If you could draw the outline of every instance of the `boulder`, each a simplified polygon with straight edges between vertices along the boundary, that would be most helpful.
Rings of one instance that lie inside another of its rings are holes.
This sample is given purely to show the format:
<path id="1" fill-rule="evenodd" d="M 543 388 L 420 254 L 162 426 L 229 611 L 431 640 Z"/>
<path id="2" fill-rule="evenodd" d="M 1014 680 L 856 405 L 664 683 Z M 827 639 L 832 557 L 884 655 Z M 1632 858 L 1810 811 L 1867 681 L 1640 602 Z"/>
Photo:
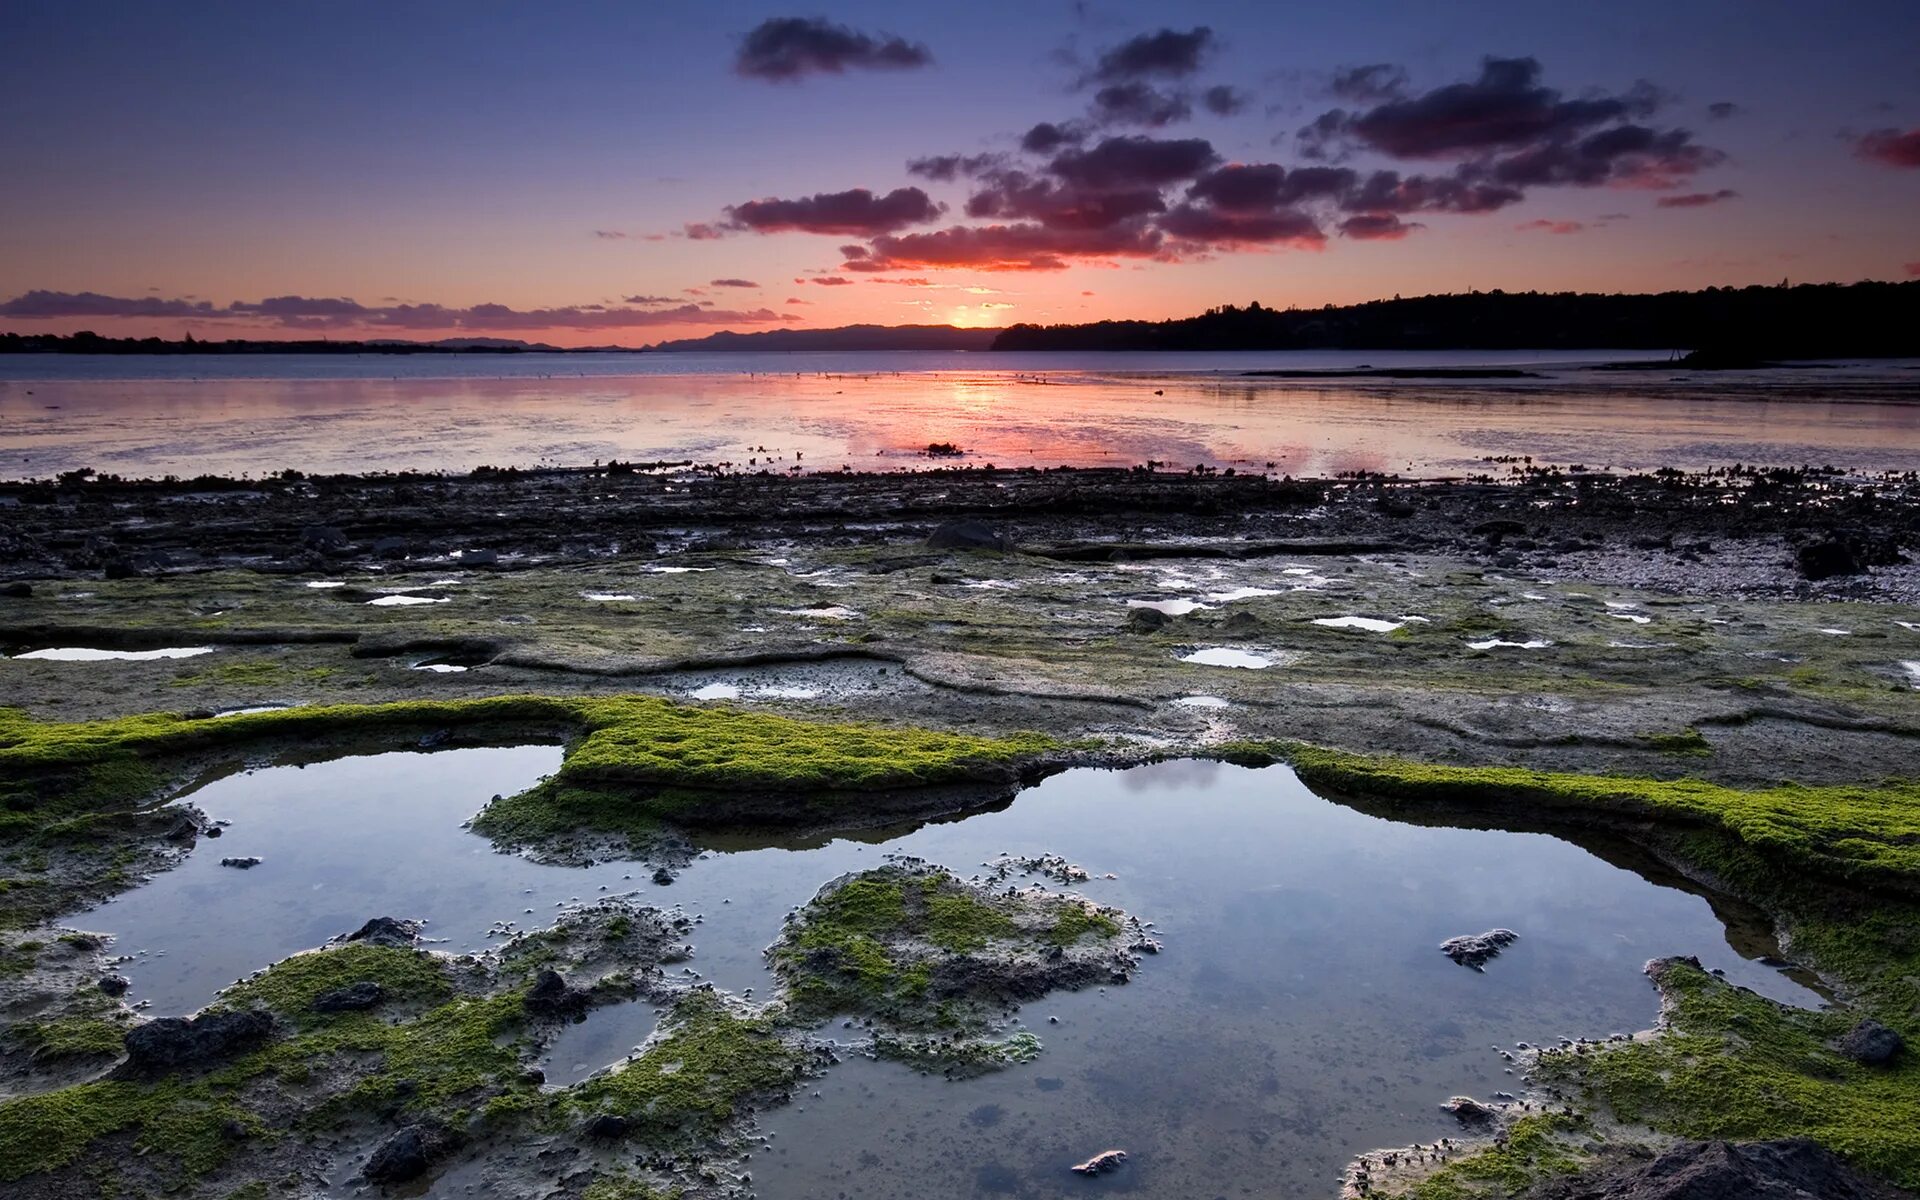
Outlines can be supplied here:
<path id="1" fill-rule="evenodd" d="M 126 976 L 114 974 L 104 976 L 98 980 L 97 985 L 100 991 L 109 996 L 117 997 L 123 995 L 129 990 L 131 982 Z"/>
<path id="2" fill-rule="evenodd" d="M 456 1145 L 456 1140 L 451 1131 L 436 1123 L 422 1123 L 407 1126 L 390 1135 L 375 1148 L 363 1169 L 363 1174 L 368 1182 L 376 1184 L 406 1183 L 425 1175 L 435 1160 L 443 1156 Z"/>
<path id="3" fill-rule="evenodd" d="M 537 975 L 534 984 L 524 996 L 523 1004 L 528 1011 L 537 1015 L 569 1017 L 579 1014 L 589 1005 L 586 993 L 572 989 L 557 972 L 547 968 Z"/>
<path id="4" fill-rule="evenodd" d="M 306 549 L 325 552 L 345 551 L 351 544 L 343 531 L 336 527 L 328 526 L 307 526 L 301 531 L 301 545 Z"/>
<path id="5" fill-rule="evenodd" d="M 1497 1110 L 1472 1098 L 1461 1096 L 1455 1096 L 1443 1103 L 1440 1107 L 1454 1116 L 1464 1125 L 1481 1126 L 1493 1123 L 1498 1118 Z"/>
<path id="6" fill-rule="evenodd" d="M 421 928 L 421 922 L 383 916 L 370 919 L 356 931 L 345 936 L 346 941 L 365 941 L 375 945 L 393 948 L 408 948 L 415 944 Z"/>
<path id="7" fill-rule="evenodd" d="M 1515 932 L 1501 927 L 1478 934 L 1460 936 L 1448 939 L 1439 945 L 1441 952 L 1460 965 L 1467 966 L 1477 971 L 1484 971 L 1484 966 L 1519 938 Z"/>
<path id="8" fill-rule="evenodd" d="M 1015 547 L 1011 540 L 983 522 L 975 520 L 958 520 L 944 523 L 936 527 L 929 536 L 926 544 L 930 549 L 951 550 L 987 550 L 1010 553 Z"/>
<path id="9" fill-rule="evenodd" d="M 1900 1054 L 1904 1047 L 1904 1041 L 1899 1033 L 1873 1019 L 1864 1019 L 1839 1039 L 1836 1049 L 1848 1058 L 1863 1065 L 1878 1066 L 1889 1063 Z"/>
<path id="10" fill-rule="evenodd" d="M 1128 611 L 1126 624 L 1129 631 L 1139 633 L 1151 633 L 1165 628 L 1171 620 L 1167 614 L 1157 609 L 1135 607 Z"/>
<path id="11" fill-rule="evenodd" d="M 246 870 L 258 865 L 264 860 L 257 856 L 239 856 L 237 857 L 225 857 L 220 860 L 221 866 Z"/>
<path id="12" fill-rule="evenodd" d="M 613 1114 L 602 1113 L 591 1118 L 582 1129 L 585 1135 L 591 1138 L 609 1140 L 625 1137 L 631 1131 L 632 1123 L 628 1118 Z"/>
<path id="13" fill-rule="evenodd" d="M 1071 1171 L 1088 1176 L 1097 1176 L 1116 1170 L 1125 1162 L 1128 1156 L 1124 1150 L 1116 1149 L 1107 1149 L 1071 1167 Z"/>
<path id="14" fill-rule="evenodd" d="M 1548 1182 L 1524 1193 L 1528 1200 L 1903 1200 L 1911 1200 L 1909 1193 L 1864 1177 L 1831 1152 L 1804 1138 L 1739 1144 L 1721 1141 L 1680 1143 L 1648 1161 L 1626 1161 L 1577 1176 Z"/>
<path id="15" fill-rule="evenodd" d="M 1831 538 L 1800 546 L 1796 552 L 1796 563 L 1800 572 L 1806 579 L 1815 581 L 1833 577 L 1865 573 L 1866 568 L 1847 539 Z"/>
<path id="16" fill-rule="evenodd" d="M 33 597 L 33 587 L 25 581 L 11 581 L 0 585 L 0 598 L 19 599 L 26 599 Z"/>
<path id="17" fill-rule="evenodd" d="M 124 1037 L 128 1058 L 127 1068 L 136 1072 L 151 1073 L 208 1065 L 263 1042 L 272 1032 L 272 1019 L 266 1012 L 206 1012 L 190 1019 L 174 1017 L 156 1019 L 129 1030 Z"/>

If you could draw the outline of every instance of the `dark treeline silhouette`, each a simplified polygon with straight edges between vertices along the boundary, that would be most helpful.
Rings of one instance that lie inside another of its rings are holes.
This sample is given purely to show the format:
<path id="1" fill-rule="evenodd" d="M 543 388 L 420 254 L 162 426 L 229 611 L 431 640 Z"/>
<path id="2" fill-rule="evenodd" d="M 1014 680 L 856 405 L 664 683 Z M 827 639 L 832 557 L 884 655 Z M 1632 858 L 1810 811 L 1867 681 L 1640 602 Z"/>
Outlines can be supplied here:
<path id="1" fill-rule="evenodd" d="M 1014 325 L 1004 330 L 992 345 L 995 350 L 1151 350 L 1212 351 L 1314 349 L 1669 349 L 1702 353 L 1701 363 L 1794 358 L 1920 356 L 1920 281 L 1899 283 L 1811 284 L 1640 294 L 1468 292 L 1305 309 L 1221 306 L 1194 317 L 1161 321 L 1108 321 L 1076 325 Z"/>
<path id="2" fill-rule="evenodd" d="M 947 325 L 912 325 L 890 326 L 862 324 L 822 329 L 782 329 L 753 332 L 720 331 L 704 337 L 661 342 L 651 349 L 667 352 L 691 351 L 712 352 L 775 351 L 781 352 L 844 351 L 975 351 L 988 349 L 1000 331 L 992 328 L 966 328 Z"/>
<path id="3" fill-rule="evenodd" d="M 88 330 L 69 335 L 0 333 L 0 354 L 50 353 L 140 355 L 264 355 L 287 354 L 314 355 L 351 355 L 476 354 L 635 352 L 630 348 L 618 346 L 571 348 L 506 339 L 478 338 L 456 338 L 433 342 L 414 342 L 394 340 L 348 341 L 322 339 L 286 340 L 229 339 L 220 341 L 197 340 L 190 335 L 181 340 L 106 337 Z"/>

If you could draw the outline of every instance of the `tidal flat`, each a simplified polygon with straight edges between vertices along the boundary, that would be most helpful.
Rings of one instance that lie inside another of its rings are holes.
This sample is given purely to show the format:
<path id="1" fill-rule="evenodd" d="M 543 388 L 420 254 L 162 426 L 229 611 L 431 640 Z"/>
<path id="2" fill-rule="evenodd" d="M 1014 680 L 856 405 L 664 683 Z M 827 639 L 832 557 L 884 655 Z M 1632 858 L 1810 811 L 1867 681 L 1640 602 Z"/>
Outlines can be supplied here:
<path id="1" fill-rule="evenodd" d="M 137 483 L 92 477 L 1 485 L 0 649 L 0 1178 L 12 1194 L 689 1196 L 1050 1196 L 1088 1189 L 1458 1197 L 1540 1195 L 1712 1139 L 1811 1138 L 1821 1170 L 1920 1187 L 1920 845 L 1920 574 L 1914 478 L 1750 469 L 1626 476 L 1514 466 L 1498 476 L 1418 482 L 1107 470 L 772 476 L 624 469 Z M 1506 928 L 1519 936 L 1474 970 L 1439 953 L 1441 941 Z M 1112 1147 L 1127 1158 L 1094 1181 L 1069 1170 Z"/>

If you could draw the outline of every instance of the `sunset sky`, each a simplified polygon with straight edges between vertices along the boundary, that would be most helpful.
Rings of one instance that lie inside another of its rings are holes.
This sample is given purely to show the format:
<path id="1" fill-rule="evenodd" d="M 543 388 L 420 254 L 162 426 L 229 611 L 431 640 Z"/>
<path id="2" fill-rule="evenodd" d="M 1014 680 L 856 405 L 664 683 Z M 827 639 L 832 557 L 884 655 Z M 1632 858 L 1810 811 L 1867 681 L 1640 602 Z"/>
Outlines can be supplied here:
<path id="1" fill-rule="evenodd" d="M 839 2 L 817 8 L 739 3 L 101 3 L 13 0 L 0 7 L 0 330 L 207 337 L 521 337 L 563 344 L 643 344 L 717 330 L 917 322 L 983 325 L 1185 315 L 1221 302 L 1307 305 L 1479 288 L 1620 291 L 1920 275 L 1920 3 L 1671 0 L 1605 4 L 970 3 L 932 6 Z"/>

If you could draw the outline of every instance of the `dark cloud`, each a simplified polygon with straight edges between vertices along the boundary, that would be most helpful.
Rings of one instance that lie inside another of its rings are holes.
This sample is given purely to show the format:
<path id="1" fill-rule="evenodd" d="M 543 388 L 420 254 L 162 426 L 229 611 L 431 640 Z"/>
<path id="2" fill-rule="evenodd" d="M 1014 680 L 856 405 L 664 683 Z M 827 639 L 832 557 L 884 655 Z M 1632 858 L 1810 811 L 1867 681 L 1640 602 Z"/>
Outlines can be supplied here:
<path id="1" fill-rule="evenodd" d="M 1211 28 L 1200 26 L 1185 32 L 1165 28 L 1153 33 L 1136 36 L 1104 52 L 1089 76 L 1090 80 L 1105 83 L 1124 82 L 1153 77 L 1178 78 L 1189 76 L 1198 70 L 1207 54 L 1214 48 L 1215 39 Z"/>
<path id="2" fill-rule="evenodd" d="M 1342 68 L 1335 71 L 1327 90 L 1333 95 L 1350 103 L 1371 104 L 1398 98 L 1403 95 L 1409 80 L 1407 71 L 1402 66 L 1386 63 L 1377 63 Z"/>
<path id="3" fill-rule="evenodd" d="M 764 233 L 792 231 L 869 237 L 932 221 L 946 209 L 917 187 L 899 188 L 879 197 L 864 188 L 794 199 L 766 198 L 726 208 L 728 227 Z"/>
<path id="4" fill-rule="evenodd" d="M 817 276 L 810 279 L 810 283 L 823 286 L 845 286 L 850 285 L 855 281 L 839 276 Z"/>
<path id="5" fill-rule="evenodd" d="M 790 306 L 808 306 L 813 302 L 798 298 L 787 298 L 784 303 Z"/>
<path id="6" fill-rule="evenodd" d="M 365 306 L 346 298 L 278 296 L 255 302 L 235 301 L 221 308 L 204 301 L 153 298 L 120 298 L 90 292 L 76 293 L 34 290 L 0 304 L 0 317 L 19 319 L 172 319 L 233 321 L 305 330 L 353 329 L 373 333 L 404 331 L 507 331 L 619 329 L 682 324 L 750 324 L 780 321 L 780 315 L 765 309 L 747 311 L 708 309 L 689 303 L 670 308 L 611 307 L 600 303 L 524 310 L 489 303 L 463 308 L 427 303 Z M 662 298 L 639 297 L 652 304 Z"/>
<path id="7" fill-rule="evenodd" d="M 1396 158 L 1452 157 L 1524 147 L 1546 140 L 1567 138 L 1612 122 L 1650 114 L 1658 99 L 1649 88 L 1615 96 L 1601 95 L 1571 99 L 1540 83 L 1541 67 L 1535 58 L 1485 58 L 1477 80 L 1446 85 L 1418 95 L 1390 99 L 1371 108 L 1326 122 L 1331 113 L 1301 132 L 1303 139 L 1336 135 Z"/>
<path id="8" fill-rule="evenodd" d="M 1710 117 L 1719 120 L 1724 120 L 1740 114 L 1745 111 L 1740 105 L 1729 101 L 1713 102 L 1707 106 L 1707 111 Z"/>
<path id="9" fill-rule="evenodd" d="M 1249 99 L 1246 94 L 1229 85 L 1215 85 L 1204 90 L 1200 97 L 1202 105 L 1211 113 L 1220 116 L 1231 116 L 1243 110 L 1246 106 Z"/>
<path id="10" fill-rule="evenodd" d="M 1567 220 L 1536 219 L 1516 226 L 1517 231 L 1536 231 L 1559 235 L 1568 235 L 1582 232 L 1586 227 L 1581 221 Z"/>
<path id="11" fill-rule="evenodd" d="M 724 232 L 710 223 L 688 223 L 683 227 L 682 236 L 690 240 L 714 240 L 724 236 Z"/>
<path id="12" fill-rule="evenodd" d="M 623 231 L 613 230 L 593 230 L 592 235 L 595 239 L 608 240 L 625 240 L 630 236 Z"/>
<path id="13" fill-rule="evenodd" d="M 1368 213 L 1351 216 L 1340 223 L 1340 232 L 1346 237 L 1357 240 L 1398 240 L 1423 227 L 1418 223 L 1404 222 L 1398 215 Z"/>
<path id="14" fill-rule="evenodd" d="M 1525 194 L 1517 187 L 1480 181 L 1463 172 L 1445 176 L 1403 175 L 1391 169 L 1371 173 L 1341 199 L 1342 207 L 1353 212 L 1447 212 L 1471 214 L 1492 212 L 1523 200 Z"/>
<path id="15" fill-rule="evenodd" d="M 1104 124 L 1132 125 L 1157 128 L 1189 118 L 1192 111 L 1190 102 L 1184 95 L 1162 92 L 1146 83 L 1137 81 L 1101 87 L 1094 95 L 1090 109 L 1095 121 Z"/>
<path id="16" fill-rule="evenodd" d="M 646 295 L 642 294 L 623 297 L 621 302 L 629 305 L 646 306 L 677 303 L 676 298 L 671 297 Z"/>
<path id="17" fill-rule="evenodd" d="M 890 269 L 933 268 L 969 268 L 993 271 L 1043 271 L 1064 269 L 1076 261 L 1155 257 L 1161 253 L 1164 239 L 1158 232 L 1137 223 L 1097 230 L 1064 230 L 1029 224 L 969 227 L 957 226 L 939 231 L 875 238 L 872 245 L 872 261 Z"/>
<path id="18" fill-rule="evenodd" d="M 1072 124 L 1062 125 L 1049 122 L 1042 122 L 1032 127 L 1021 138 L 1021 148 L 1029 153 L 1049 155 L 1063 146 L 1080 144 L 1086 136 L 1085 131 Z"/>
<path id="19" fill-rule="evenodd" d="M 1004 156 L 990 152 L 976 155 L 966 156 L 956 154 L 924 157 L 908 161 L 906 169 L 909 174 L 941 182 L 949 182 L 963 176 L 975 176 L 999 166 L 1005 162 Z"/>
<path id="20" fill-rule="evenodd" d="M 712 280 L 709 286 L 721 288 L 757 289 L 761 286 L 753 281 L 741 278 L 721 278 Z"/>
<path id="21" fill-rule="evenodd" d="M 1314 218 L 1301 211 L 1284 209 L 1260 213 L 1233 213 L 1184 203 L 1170 211 L 1156 223 L 1159 228 L 1172 237 L 1212 249 L 1228 249 L 1241 246 L 1287 244 L 1317 248 L 1325 243 L 1325 235 Z"/>
<path id="22" fill-rule="evenodd" d="M 1858 141 L 1856 151 L 1859 156 L 1891 167 L 1910 169 L 1920 168 L 1920 126 L 1910 130 L 1882 129 L 1867 134 Z"/>
<path id="23" fill-rule="evenodd" d="M 814 73 L 842 73 L 851 68 L 876 69 L 902 69 L 926 66 L 933 61 L 927 46 L 888 35 L 875 36 L 816 18 L 769 18 L 743 37 L 735 62 L 736 73 L 747 77 L 786 82 Z"/>
<path id="24" fill-rule="evenodd" d="M 1102 229 L 1142 216 L 1162 212 L 1166 207 L 1158 187 L 1145 187 L 1111 191 L 1083 188 L 1013 170 L 996 174 L 987 186 L 970 196 L 965 207 L 966 216 L 978 219 L 1033 220 L 1050 229 Z"/>
<path id="25" fill-rule="evenodd" d="M 1199 178 L 1187 191 L 1188 199 L 1205 202 L 1220 211 L 1248 213 L 1291 207 L 1304 201 L 1342 196 L 1358 182 L 1357 172 L 1344 168 L 1314 166 L 1288 170 L 1277 164 L 1233 164 L 1214 169 Z"/>
<path id="26" fill-rule="evenodd" d="M 1069 151 L 1054 158 L 1047 170 L 1073 185 L 1092 190 L 1123 190 L 1142 187 L 1160 187 L 1193 178 L 1219 159 L 1210 143 L 1203 139 L 1155 139 L 1139 136 L 1109 137 L 1091 149 Z"/>
<path id="27" fill-rule="evenodd" d="M 1607 184 L 1665 189 L 1725 159 L 1721 152 L 1696 144 L 1686 129 L 1660 131 L 1638 124 L 1622 124 L 1575 139 L 1555 139 L 1492 162 L 1487 172 L 1498 182 L 1518 187 L 1545 186 L 1595 186 Z"/>
<path id="28" fill-rule="evenodd" d="M 1689 208 L 1706 206 L 1737 198 L 1739 193 L 1731 189 L 1721 189 L 1713 192 L 1700 192 L 1660 197 L 1656 202 L 1658 208 Z"/>

